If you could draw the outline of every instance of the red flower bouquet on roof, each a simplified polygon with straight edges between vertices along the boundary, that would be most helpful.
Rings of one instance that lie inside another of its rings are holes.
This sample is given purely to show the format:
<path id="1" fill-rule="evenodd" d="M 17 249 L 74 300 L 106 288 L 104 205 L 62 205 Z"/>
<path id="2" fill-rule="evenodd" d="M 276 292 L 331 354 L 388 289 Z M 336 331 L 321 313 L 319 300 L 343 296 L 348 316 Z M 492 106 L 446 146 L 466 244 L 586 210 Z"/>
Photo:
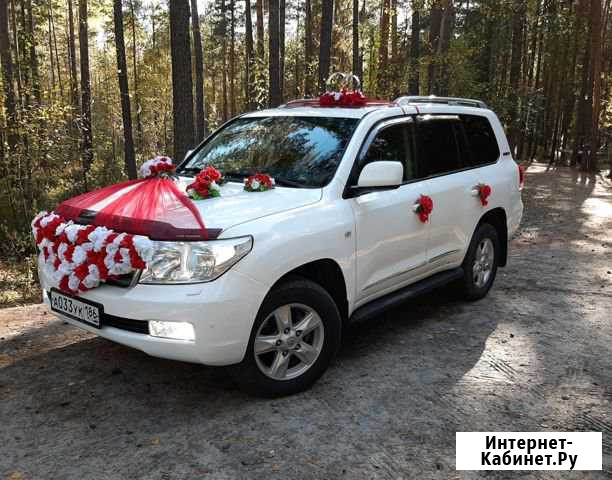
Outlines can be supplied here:
<path id="1" fill-rule="evenodd" d="M 326 92 L 320 96 L 319 100 L 320 106 L 333 107 L 361 107 L 366 105 L 367 100 L 361 91 L 357 90 L 353 91 L 349 91 L 344 87 L 340 92 Z"/>
<path id="2" fill-rule="evenodd" d="M 212 166 L 208 166 L 201 171 L 196 177 L 195 181 L 186 187 L 188 193 L 190 197 L 196 200 L 200 200 L 212 197 L 219 197 L 221 194 L 219 186 L 223 181 L 223 177 L 221 173 Z"/>
<path id="3" fill-rule="evenodd" d="M 275 188 L 275 181 L 269 174 L 256 173 L 256 174 L 248 177 L 245 180 L 244 190 L 251 192 L 261 192 L 269 190 Z"/>
<path id="4" fill-rule="evenodd" d="M 151 178 L 164 173 L 169 173 L 174 172 L 175 168 L 170 158 L 166 156 L 156 156 L 156 157 L 143 163 L 140 169 L 141 176 L 144 178 Z"/>

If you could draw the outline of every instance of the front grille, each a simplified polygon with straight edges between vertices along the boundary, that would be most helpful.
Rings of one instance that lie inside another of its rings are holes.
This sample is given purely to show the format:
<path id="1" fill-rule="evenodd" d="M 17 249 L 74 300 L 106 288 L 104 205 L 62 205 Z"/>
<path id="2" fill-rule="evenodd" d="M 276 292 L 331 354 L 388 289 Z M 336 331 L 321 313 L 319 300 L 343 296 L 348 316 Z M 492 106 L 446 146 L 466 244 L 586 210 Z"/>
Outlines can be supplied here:
<path id="1" fill-rule="evenodd" d="M 136 320 L 119 317 L 112 315 L 104 313 L 102 317 L 102 326 L 110 326 L 115 328 L 142 334 L 149 334 L 149 325 L 147 321 Z"/>

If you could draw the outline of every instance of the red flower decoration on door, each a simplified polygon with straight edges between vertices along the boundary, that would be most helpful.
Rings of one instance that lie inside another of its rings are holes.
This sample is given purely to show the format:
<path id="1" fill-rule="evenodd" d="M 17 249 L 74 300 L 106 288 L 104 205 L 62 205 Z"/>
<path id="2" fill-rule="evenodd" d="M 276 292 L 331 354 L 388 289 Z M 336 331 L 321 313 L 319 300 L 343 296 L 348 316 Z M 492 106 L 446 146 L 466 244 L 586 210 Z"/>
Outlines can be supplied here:
<path id="1" fill-rule="evenodd" d="M 415 211 L 419 216 L 420 221 L 424 223 L 428 222 L 429 216 L 433 210 L 433 201 L 429 196 L 425 195 L 420 195 L 418 202 L 418 206 Z"/>
<path id="2" fill-rule="evenodd" d="M 480 183 L 478 186 L 478 195 L 481 202 L 482 206 L 487 206 L 488 204 L 488 197 L 491 195 L 492 191 L 491 187 L 489 185 Z"/>

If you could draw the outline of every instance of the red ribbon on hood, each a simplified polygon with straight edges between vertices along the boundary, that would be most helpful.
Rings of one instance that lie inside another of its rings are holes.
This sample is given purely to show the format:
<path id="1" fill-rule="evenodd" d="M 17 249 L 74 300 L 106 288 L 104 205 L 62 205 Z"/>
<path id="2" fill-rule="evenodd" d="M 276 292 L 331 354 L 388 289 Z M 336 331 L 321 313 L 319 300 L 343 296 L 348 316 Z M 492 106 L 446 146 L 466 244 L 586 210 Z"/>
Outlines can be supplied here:
<path id="1" fill-rule="evenodd" d="M 149 178 L 126 181 L 77 196 L 65 201 L 53 211 L 59 215 L 74 222 L 103 226 L 116 231 L 139 235 L 144 235 L 154 240 L 208 240 L 208 233 L 198 210 L 192 201 L 180 190 L 171 178 L 154 176 Z"/>

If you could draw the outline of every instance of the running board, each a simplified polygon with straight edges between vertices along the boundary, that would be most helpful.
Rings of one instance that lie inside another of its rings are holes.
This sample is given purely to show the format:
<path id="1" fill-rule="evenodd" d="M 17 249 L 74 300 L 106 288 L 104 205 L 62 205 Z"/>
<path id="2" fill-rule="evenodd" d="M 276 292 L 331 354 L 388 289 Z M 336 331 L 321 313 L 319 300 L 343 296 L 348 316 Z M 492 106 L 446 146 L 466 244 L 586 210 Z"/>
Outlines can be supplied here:
<path id="1" fill-rule="evenodd" d="M 415 283 L 377 299 L 357 309 L 350 317 L 350 323 L 357 322 L 374 317 L 405 302 L 458 279 L 462 277 L 464 273 L 463 268 L 459 267 L 458 268 L 438 273 L 430 277 Z"/>

